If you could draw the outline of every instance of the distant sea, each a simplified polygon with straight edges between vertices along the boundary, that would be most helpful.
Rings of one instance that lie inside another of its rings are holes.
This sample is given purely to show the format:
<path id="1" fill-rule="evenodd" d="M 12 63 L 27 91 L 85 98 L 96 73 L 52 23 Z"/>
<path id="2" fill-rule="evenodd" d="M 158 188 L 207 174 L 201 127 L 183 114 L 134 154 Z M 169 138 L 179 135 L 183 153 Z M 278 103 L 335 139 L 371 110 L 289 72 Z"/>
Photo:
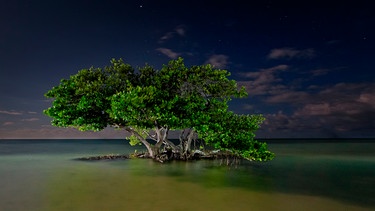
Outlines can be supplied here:
<path id="1" fill-rule="evenodd" d="M 96 140 L 0 140 L 0 210 L 5 211 L 26 210 L 31 211 L 80 210 L 232 210 L 375 210 L 375 140 L 367 139 L 326 140 L 278 139 L 266 140 L 270 150 L 276 153 L 276 158 L 270 162 L 253 162 L 243 161 L 240 165 L 224 166 L 220 160 L 210 161 L 174 162 L 161 164 L 148 159 L 134 159 L 111 161 L 79 161 L 75 158 L 108 154 L 128 154 L 136 150 L 141 151 L 145 149 L 141 146 L 132 147 L 124 140 Z"/>

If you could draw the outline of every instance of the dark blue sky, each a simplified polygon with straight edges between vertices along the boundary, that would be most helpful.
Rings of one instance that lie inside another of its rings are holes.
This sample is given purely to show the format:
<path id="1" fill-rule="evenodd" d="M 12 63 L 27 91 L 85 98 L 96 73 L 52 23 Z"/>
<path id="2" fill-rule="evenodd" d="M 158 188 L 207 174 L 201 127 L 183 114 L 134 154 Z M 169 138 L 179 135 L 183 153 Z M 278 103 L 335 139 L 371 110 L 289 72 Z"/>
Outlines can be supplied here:
<path id="1" fill-rule="evenodd" d="M 82 68 L 108 65 L 111 58 L 122 58 L 132 66 L 143 66 L 146 62 L 158 68 L 170 60 L 182 56 L 188 66 L 209 63 L 230 71 L 239 84 L 247 88 L 250 97 L 232 102 L 231 109 L 239 113 L 263 113 L 267 119 L 258 134 L 258 138 L 328 138 L 375 137 L 375 47 L 374 38 L 375 15 L 370 1 L 358 1 L 333 5 L 314 2 L 261 1 L 248 3 L 241 1 L 127 1 L 105 0 L 45 1 L 5 0 L 0 9 L 0 138 L 14 138 L 123 137 L 125 133 L 109 130 L 98 133 L 85 133 L 50 126 L 50 119 L 41 112 L 51 104 L 42 96 L 63 78 L 67 78 Z"/>

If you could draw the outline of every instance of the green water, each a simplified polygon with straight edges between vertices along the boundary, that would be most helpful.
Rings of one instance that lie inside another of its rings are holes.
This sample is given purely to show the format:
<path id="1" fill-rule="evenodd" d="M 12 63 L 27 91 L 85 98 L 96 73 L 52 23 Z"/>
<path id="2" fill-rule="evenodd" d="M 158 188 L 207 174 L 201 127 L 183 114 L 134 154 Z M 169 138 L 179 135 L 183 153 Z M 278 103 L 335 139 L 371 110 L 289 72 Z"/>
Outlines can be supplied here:
<path id="1" fill-rule="evenodd" d="M 244 162 L 240 165 L 228 167 L 220 165 L 220 161 L 174 162 L 166 164 L 140 159 L 131 160 L 86 162 L 73 160 L 78 157 L 111 153 L 128 153 L 134 150 L 124 142 L 116 140 L 36 141 L 0 141 L 0 210 L 151 210 L 290 210 L 375 210 L 375 143 L 304 143 L 300 144 L 290 143 L 272 143 L 268 145 L 277 155 L 274 161 L 265 163 Z"/>

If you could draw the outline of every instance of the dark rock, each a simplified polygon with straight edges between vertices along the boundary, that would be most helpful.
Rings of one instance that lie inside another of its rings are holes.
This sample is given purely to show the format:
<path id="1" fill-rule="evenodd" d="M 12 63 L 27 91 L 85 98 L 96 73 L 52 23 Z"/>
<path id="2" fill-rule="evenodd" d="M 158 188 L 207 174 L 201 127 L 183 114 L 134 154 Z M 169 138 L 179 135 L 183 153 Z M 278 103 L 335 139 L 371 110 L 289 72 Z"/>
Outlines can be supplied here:
<path id="1" fill-rule="evenodd" d="M 104 155 L 88 157 L 77 158 L 76 160 L 85 161 L 90 161 L 107 160 L 116 160 L 125 159 L 129 159 L 129 156 L 127 155 L 116 155 L 111 154 L 107 155 Z"/>

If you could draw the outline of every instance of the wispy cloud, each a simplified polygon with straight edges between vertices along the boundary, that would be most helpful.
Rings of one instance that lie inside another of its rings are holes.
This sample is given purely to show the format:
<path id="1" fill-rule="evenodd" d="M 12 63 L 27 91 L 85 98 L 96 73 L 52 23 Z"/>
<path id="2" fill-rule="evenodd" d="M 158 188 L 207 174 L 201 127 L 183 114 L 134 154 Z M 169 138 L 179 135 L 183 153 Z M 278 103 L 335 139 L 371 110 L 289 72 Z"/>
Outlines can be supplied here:
<path id="1" fill-rule="evenodd" d="M 340 137 L 340 134 L 348 134 L 371 133 L 375 128 L 375 90 L 375 83 L 338 83 L 331 85 L 324 85 L 310 84 L 308 90 L 302 87 L 290 85 L 283 80 L 281 73 L 285 71 L 289 71 L 290 66 L 284 65 L 280 65 L 265 69 L 254 72 L 242 73 L 243 80 L 238 82 L 239 85 L 245 86 L 250 96 L 255 97 L 262 102 L 265 110 L 270 109 L 268 113 L 264 113 L 267 119 L 263 126 L 263 134 L 273 134 L 277 133 L 276 137 L 283 133 L 290 138 L 293 134 L 311 132 L 311 137 L 325 136 L 326 137 Z M 304 77 L 306 73 L 316 76 L 323 75 L 332 70 L 325 69 L 317 69 L 309 72 L 302 73 L 301 77 Z M 282 104 L 281 110 L 271 112 L 272 108 L 278 107 Z M 249 109 L 262 112 L 260 108 L 254 106 Z M 292 79 L 299 81 L 299 77 Z"/>
<path id="2" fill-rule="evenodd" d="M 26 139 L 41 138 L 55 139 L 66 138 L 74 138 L 85 139 L 100 138 L 111 139 L 115 138 L 118 139 L 122 139 L 125 137 L 131 135 L 126 132 L 118 130 L 114 130 L 113 128 L 107 128 L 101 131 L 97 132 L 87 131 L 83 132 L 73 128 L 62 128 L 54 127 L 50 125 L 42 125 L 37 128 L 26 128 L 18 127 L 14 130 L 10 130 L 6 128 L 0 128 L 0 138 L 28 138 Z"/>
<path id="3" fill-rule="evenodd" d="M 20 121 L 29 122 L 37 121 L 40 119 L 38 118 L 26 118 L 28 119 L 23 119 Z"/>
<path id="4" fill-rule="evenodd" d="M 155 50 L 163 54 L 172 59 L 174 59 L 178 58 L 179 54 L 180 55 L 182 54 L 175 52 L 172 50 L 168 48 L 158 48 Z"/>
<path id="5" fill-rule="evenodd" d="M 170 31 L 166 33 L 159 39 L 159 43 L 163 43 L 173 38 L 177 35 L 181 36 L 185 36 L 186 32 L 186 26 L 182 25 L 177 26 L 173 31 Z"/>
<path id="6" fill-rule="evenodd" d="M 8 111 L 4 110 L 0 110 L 0 114 L 16 115 L 22 115 L 22 112 L 20 112 L 12 110 Z"/>
<path id="7" fill-rule="evenodd" d="M 209 64 L 210 64 L 214 66 L 216 68 L 226 68 L 229 62 L 229 57 L 225 55 L 221 54 L 213 54 L 215 55 L 211 55 L 207 61 L 204 63 Z"/>
<path id="8" fill-rule="evenodd" d="M 247 78 L 249 80 L 238 81 L 238 84 L 245 87 L 250 95 L 261 95 L 274 93 L 279 91 L 285 89 L 285 85 L 281 84 L 276 84 L 276 82 L 279 82 L 283 80 L 281 78 L 277 76 L 279 72 L 281 72 L 286 70 L 290 67 L 287 65 L 278 65 L 273 67 L 264 69 L 260 69 L 259 71 L 255 72 L 251 72 L 241 73 L 240 75 L 243 77 Z"/>
<path id="9" fill-rule="evenodd" d="M 284 71 L 288 69 L 288 65 L 278 65 L 270 68 L 262 69 L 256 72 L 251 72 L 243 73 L 240 75 L 250 78 L 252 78 L 255 84 L 257 84 L 272 83 L 276 81 L 280 81 L 282 79 L 276 77 L 277 72 Z"/>
<path id="10" fill-rule="evenodd" d="M 322 76 L 328 74 L 328 72 L 332 71 L 328 69 L 315 69 L 311 71 L 311 73 L 314 77 L 318 76 Z"/>
<path id="11" fill-rule="evenodd" d="M 274 86 L 273 90 L 276 87 L 280 87 L 277 91 L 278 92 L 271 92 L 272 95 L 267 97 L 265 100 L 265 102 L 270 103 L 301 103 L 306 102 L 304 101 L 310 97 L 309 93 L 302 91 L 289 90 L 287 86 L 283 86 L 283 87 L 278 86 Z"/>
<path id="12" fill-rule="evenodd" d="M 361 93 L 357 99 L 355 100 L 358 102 L 364 103 L 370 105 L 370 106 L 375 108 L 375 92 L 371 93 L 370 92 L 368 93 Z"/>
<path id="13" fill-rule="evenodd" d="M 184 25 L 180 25 L 176 27 L 175 30 L 177 34 L 181 36 L 185 36 L 186 31 L 186 27 Z"/>
<path id="14" fill-rule="evenodd" d="M 16 123 L 14 122 L 6 121 L 8 122 L 4 122 L 2 125 L 2 126 L 6 126 L 13 125 Z"/>
<path id="15" fill-rule="evenodd" d="M 314 77 L 323 76 L 329 74 L 330 72 L 342 70 L 348 68 L 346 67 L 340 66 L 342 67 L 328 68 L 322 68 L 314 69 L 308 72 L 308 74 L 312 74 L 310 75 Z"/>
<path id="16" fill-rule="evenodd" d="M 313 49 L 307 49 L 299 50 L 292 48 L 278 48 L 276 49 L 272 49 L 268 56 L 269 59 L 278 59 L 285 58 L 289 59 L 296 58 L 313 58 L 315 55 L 315 53 Z"/>
<path id="17" fill-rule="evenodd" d="M 342 133 L 349 132 L 357 132 L 360 130 L 366 130 L 371 131 L 375 130 L 375 90 L 375 84 L 365 83 L 340 83 L 330 87 L 324 88 L 319 92 L 315 93 L 311 93 L 300 91 L 292 91 L 273 96 L 266 98 L 266 102 L 271 103 L 282 103 L 294 105 L 298 107 L 289 115 L 279 113 L 275 114 L 270 114 L 267 116 L 268 120 L 267 126 L 269 130 L 276 130 L 281 128 L 286 128 L 291 131 L 297 128 L 301 128 L 328 133 L 332 136 Z"/>

